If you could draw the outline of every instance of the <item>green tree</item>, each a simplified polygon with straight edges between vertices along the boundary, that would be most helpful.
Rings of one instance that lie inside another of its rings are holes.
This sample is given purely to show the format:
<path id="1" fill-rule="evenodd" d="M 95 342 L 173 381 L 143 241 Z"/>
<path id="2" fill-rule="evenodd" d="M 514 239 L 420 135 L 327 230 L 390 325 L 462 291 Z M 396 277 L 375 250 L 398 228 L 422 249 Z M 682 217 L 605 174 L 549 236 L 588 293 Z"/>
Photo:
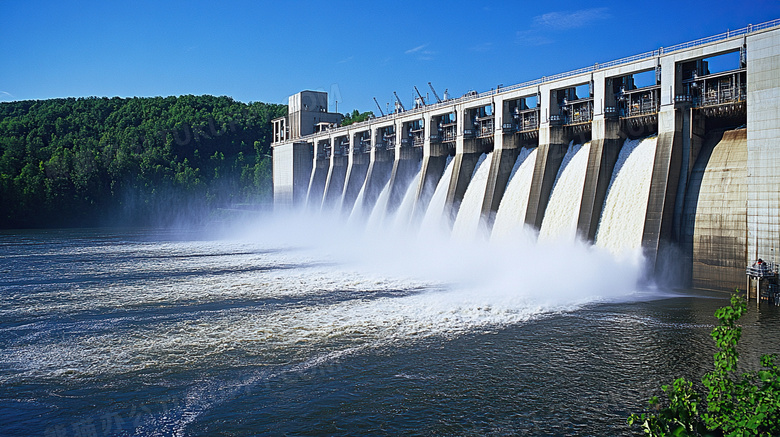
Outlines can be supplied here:
<path id="1" fill-rule="evenodd" d="M 360 113 L 358 110 L 353 110 L 352 113 L 344 114 L 344 118 L 342 120 L 341 125 L 346 126 L 354 123 L 358 123 L 369 119 L 375 117 L 372 111 Z"/>
<path id="2" fill-rule="evenodd" d="M 176 97 L 130 98 L 75 98 L 0 103 L 0 228 L 94 225 L 117 215 L 143 223 L 156 215 L 164 215 L 183 207 L 201 211 L 256 199 L 259 186 L 265 192 L 271 186 L 270 171 L 254 169 L 270 152 L 271 120 L 286 113 L 286 106 L 255 102 L 247 104 L 225 97 L 187 95 Z"/>
<path id="3" fill-rule="evenodd" d="M 706 412 L 700 411 L 701 397 L 693 388 L 693 384 L 682 378 L 676 380 L 672 386 L 661 387 L 669 399 L 665 407 L 657 397 L 651 398 L 649 402 L 652 412 L 631 415 L 628 419 L 628 424 L 640 426 L 649 436 L 780 436 L 780 372 L 774 361 L 776 355 L 764 355 L 761 359 L 762 370 L 737 375 L 738 352 L 737 345 L 741 336 L 741 328 L 736 323 L 746 310 L 746 301 L 735 294 L 731 299 L 731 305 L 717 310 L 715 314 L 721 324 L 710 333 L 719 350 L 714 356 L 714 368 L 701 379 L 708 392 L 706 398 Z"/>

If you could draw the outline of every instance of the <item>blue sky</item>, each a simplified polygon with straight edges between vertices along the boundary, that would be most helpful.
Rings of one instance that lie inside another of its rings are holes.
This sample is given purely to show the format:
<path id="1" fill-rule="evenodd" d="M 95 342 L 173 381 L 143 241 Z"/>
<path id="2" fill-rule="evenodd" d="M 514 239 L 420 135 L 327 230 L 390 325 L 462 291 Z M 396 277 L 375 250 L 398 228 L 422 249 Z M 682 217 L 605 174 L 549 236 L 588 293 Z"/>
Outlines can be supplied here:
<path id="1" fill-rule="evenodd" d="M 195 1 L 72 1 L 0 0 L 0 101 L 92 96 L 163 96 L 189 94 L 227 95 L 244 102 L 259 101 L 285 104 L 288 95 L 307 89 L 330 91 L 331 111 L 337 98 L 339 112 L 377 110 L 371 97 L 376 97 L 384 109 L 396 90 L 406 105 L 411 105 L 415 85 L 425 94 L 430 80 L 440 95 L 448 88 L 452 97 L 472 90 L 483 91 L 532 79 L 688 41 L 780 17 L 780 0 L 732 1 L 667 1 L 535 2 L 519 1 L 493 2 L 414 2 L 410 1 L 368 2 L 225 1 L 220 3 Z"/>

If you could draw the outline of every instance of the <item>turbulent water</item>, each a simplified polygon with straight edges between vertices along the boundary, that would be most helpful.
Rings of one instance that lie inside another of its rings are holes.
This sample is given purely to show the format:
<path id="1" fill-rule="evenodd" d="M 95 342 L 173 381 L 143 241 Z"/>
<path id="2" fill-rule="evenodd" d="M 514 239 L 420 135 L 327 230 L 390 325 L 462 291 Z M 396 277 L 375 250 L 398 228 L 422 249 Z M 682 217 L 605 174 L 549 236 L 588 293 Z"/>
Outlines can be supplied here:
<path id="1" fill-rule="evenodd" d="M 367 227 L 371 229 L 379 230 L 384 221 L 390 196 L 391 186 L 391 181 L 389 180 L 384 186 L 377 199 L 372 209 L 367 221 Z"/>
<path id="2" fill-rule="evenodd" d="M 454 169 L 449 162 L 419 225 L 411 219 L 421 174 L 417 173 L 393 214 L 387 214 L 391 184 L 386 184 L 368 218 L 361 217 L 363 192 L 348 219 L 338 213 L 284 213 L 188 231 L 131 230 L 0 231 L 0 435 L 6 436 L 397 435 L 625 435 L 627 414 L 643 410 L 647 399 L 677 377 L 701 378 L 715 350 L 709 337 L 715 308 L 727 304 L 727 295 L 662 291 L 640 281 L 643 271 L 641 256 L 624 252 L 637 246 L 642 203 L 646 204 L 655 138 L 625 143 L 606 197 L 595 246 L 573 238 L 590 145 L 571 145 L 558 174 L 539 239 L 523 226 L 536 152 L 522 152 L 516 162 L 490 238 L 477 231 L 490 162 L 487 155 L 476 166 L 450 236 L 445 200 Z M 777 352 L 780 308 L 752 308 L 743 321 L 742 362 L 757 363 L 760 352 Z"/>
<path id="3" fill-rule="evenodd" d="M 700 376 L 711 357 L 711 312 L 727 300 L 668 296 L 637 291 L 635 267 L 618 261 L 602 249 L 575 243 L 565 246 L 503 247 L 389 234 L 362 236 L 328 222 L 293 216 L 255 223 L 222 235 L 130 230 L 7 232 L 0 234 L 0 435 L 106 436 L 111 435 L 476 435 L 499 434 L 613 435 L 626 433 L 625 416 L 644 407 L 645 399 L 677 375 Z M 755 351 L 776 347 L 780 315 L 772 308 L 749 313 L 745 321 L 743 361 L 758 360 Z M 551 258 L 565 266 L 566 274 L 558 274 Z"/>
<path id="4" fill-rule="evenodd" d="M 420 226 L 421 234 L 428 235 L 442 233 L 448 228 L 444 215 L 446 203 L 446 198 L 448 189 L 452 176 L 454 166 L 452 160 L 448 160 L 443 174 L 438 183 L 429 203 Z"/>
<path id="5" fill-rule="evenodd" d="M 490 171 L 491 159 L 492 154 L 481 155 L 475 167 L 472 178 L 465 193 L 455 221 L 453 225 L 452 235 L 456 238 L 463 239 L 483 239 L 487 234 L 487 230 L 484 226 L 481 215 L 482 205 Z"/>
<path id="6" fill-rule="evenodd" d="M 571 143 L 562 162 L 552 190 L 539 233 L 540 241 L 560 240 L 568 242 L 575 240 L 577 223 L 587 168 L 588 156 L 590 149 L 590 141 L 582 145 Z"/>
<path id="7" fill-rule="evenodd" d="M 409 228 L 415 204 L 418 186 L 421 182 L 422 172 L 418 171 L 407 188 L 403 198 L 395 214 L 393 221 L 393 227 L 398 231 L 405 232 Z"/>
<path id="8" fill-rule="evenodd" d="M 523 236 L 525 218 L 532 181 L 537 149 L 530 150 L 522 148 L 511 173 L 505 192 L 498 209 L 490 237 L 495 241 L 509 238 L 513 239 Z"/>
<path id="9" fill-rule="evenodd" d="M 348 218 L 348 223 L 353 224 L 353 225 L 357 223 L 364 218 L 362 216 L 362 212 L 364 209 L 364 205 L 365 193 L 366 185 L 364 184 L 359 191 L 358 195 L 352 208 L 350 214 Z"/>
<path id="10" fill-rule="evenodd" d="M 644 227 L 655 153 L 657 137 L 653 136 L 640 140 L 626 140 L 618 157 L 607 192 L 600 221 L 596 236 L 596 244 L 618 254 L 624 251 L 640 249 Z"/>

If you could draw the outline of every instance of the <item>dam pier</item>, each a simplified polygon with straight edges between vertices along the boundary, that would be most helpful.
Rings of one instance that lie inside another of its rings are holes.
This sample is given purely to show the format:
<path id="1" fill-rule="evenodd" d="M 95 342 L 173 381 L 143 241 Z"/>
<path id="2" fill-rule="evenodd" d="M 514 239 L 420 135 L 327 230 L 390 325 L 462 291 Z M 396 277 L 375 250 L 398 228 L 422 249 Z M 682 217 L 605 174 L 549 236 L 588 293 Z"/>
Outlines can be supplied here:
<path id="1" fill-rule="evenodd" d="M 426 102 L 421 98 L 416 107 L 341 127 L 342 115 L 328 112 L 327 93 L 307 90 L 289 97 L 288 116 L 273 120 L 273 178 L 275 207 L 337 208 L 345 215 L 367 216 L 380 207 L 384 216 L 403 214 L 406 221 L 417 222 L 439 214 L 443 226 L 461 227 L 473 222 L 494 238 L 511 233 L 511 226 L 539 229 L 539 239 L 572 235 L 616 251 L 642 249 L 649 272 L 659 278 L 673 278 L 676 285 L 703 289 L 732 290 L 746 286 L 746 267 L 761 257 L 776 267 L 780 235 L 780 19 L 713 36 L 481 93 L 471 92 L 458 98 Z"/>

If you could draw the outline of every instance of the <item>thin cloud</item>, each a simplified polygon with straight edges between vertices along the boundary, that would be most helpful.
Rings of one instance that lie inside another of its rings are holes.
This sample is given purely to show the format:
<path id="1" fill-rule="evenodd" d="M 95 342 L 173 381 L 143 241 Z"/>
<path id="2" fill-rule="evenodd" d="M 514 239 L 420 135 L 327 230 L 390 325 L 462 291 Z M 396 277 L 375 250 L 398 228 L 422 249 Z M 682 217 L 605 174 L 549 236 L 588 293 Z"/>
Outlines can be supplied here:
<path id="1" fill-rule="evenodd" d="M 428 44 L 424 44 L 405 51 L 405 54 L 411 54 L 419 52 L 429 45 Z"/>
<path id="2" fill-rule="evenodd" d="M 13 100 L 16 98 L 12 94 L 4 91 L 0 91 L 0 100 Z"/>
<path id="3" fill-rule="evenodd" d="M 544 14 L 534 17 L 533 22 L 534 26 L 547 29 L 561 30 L 566 29 L 572 29 L 587 26 L 593 24 L 594 22 L 610 18 L 608 8 L 593 8 L 574 11 L 552 12 Z"/>
<path id="4" fill-rule="evenodd" d="M 539 46 L 553 43 L 555 40 L 551 37 L 555 33 L 551 33 L 590 26 L 597 22 L 610 18 L 611 16 L 608 8 L 592 8 L 573 11 L 559 11 L 547 13 L 533 17 L 531 25 L 529 29 L 517 31 L 516 36 L 516 43 L 525 46 Z"/>
<path id="5" fill-rule="evenodd" d="M 347 63 L 353 60 L 354 58 L 354 56 L 350 56 L 337 62 L 338 64 L 342 64 Z"/>
<path id="6" fill-rule="evenodd" d="M 528 46 L 538 46 L 550 44 L 555 41 L 550 38 L 540 34 L 538 30 L 526 30 L 524 31 L 518 31 L 516 34 L 516 42 L 521 45 Z"/>
<path id="7" fill-rule="evenodd" d="M 414 55 L 417 60 L 426 61 L 430 61 L 434 59 L 435 51 L 425 49 L 429 44 L 426 43 L 410 49 L 403 52 L 408 55 Z"/>

